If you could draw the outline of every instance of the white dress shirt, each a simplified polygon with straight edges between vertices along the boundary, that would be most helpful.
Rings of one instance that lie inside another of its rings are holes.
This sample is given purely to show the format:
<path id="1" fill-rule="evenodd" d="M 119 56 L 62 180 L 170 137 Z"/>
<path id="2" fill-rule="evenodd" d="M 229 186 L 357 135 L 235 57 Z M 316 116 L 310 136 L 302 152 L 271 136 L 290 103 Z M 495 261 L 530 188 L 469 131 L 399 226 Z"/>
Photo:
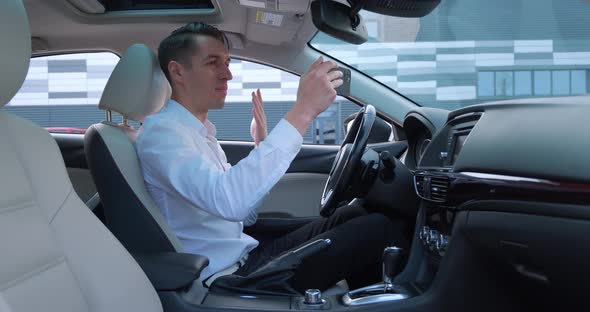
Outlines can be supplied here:
<path id="1" fill-rule="evenodd" d="M 201 281 L 206 279 L 217 272 L 230 268 L 257 246 L 259 241 L 243 233 L 243 223 L 254 223 L 261 200 L 281 178 L 302 146 L 302 136 L 289 122 L 283 119 L 277 125 L 261 143 L 245 158 L 232 167 L 227 161 L 226 156 L 215 137 L 216 131 L 214 125 L 207 120 L 204 124 L 176 101 L 171 100 L 157 113 L 145 118 L 135 143 L 146 187 L 165 218 L 187 252 L 208 256 L 210 265 L 201 272 Z"/>

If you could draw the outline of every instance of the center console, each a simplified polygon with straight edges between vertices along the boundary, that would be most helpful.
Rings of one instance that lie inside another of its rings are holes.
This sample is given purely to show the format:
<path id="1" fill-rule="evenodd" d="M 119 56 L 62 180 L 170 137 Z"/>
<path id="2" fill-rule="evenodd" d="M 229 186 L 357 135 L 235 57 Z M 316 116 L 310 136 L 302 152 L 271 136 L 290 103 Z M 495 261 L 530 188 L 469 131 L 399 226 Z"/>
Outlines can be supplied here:
<path id="1" fill-rule="evenodd" d="M 424 248 L 428 257 L 432 264 L 437 265 L 445 254 L 449 243 L 458 205 L 462 202 L 462 198 L 453 192 L 458 183 L 458 176 L 453 173 L 453 166 L 461 156 L 464 147 L 473 128 L 481 117 L 483 113 L 470 113 L 455 118 L 448 123 L 431 142 L 424 154 L 414 174 L 414 182 L 416 194 L 422 199 L 422 208 L 424 216 L 423 222 L 418 229 L 418 237 Z"/>
<path id="2" fill-rule="evenodd" d="M 406 257 L 405 251 L 397 247 L 386 247 L 383 253 L 383 282 L 354 290 L 332 288 L 323 293 L 317 289 L 307 289 L 303 296 L 269 296 L 253 294 L 221 293 L 209 291 L 204 298 L 200 299 L 194 295 L 185 295 L 184 300 L 191 302 L 202 300 L 201 306 L 206 307 L 252 308 L 268 310 L 338 310 L 353 306 L 361 306 L 396 301 L 409 298 L 418 294 L 410 288 L 393 282 L 394 277 L 403 270 Z"/>

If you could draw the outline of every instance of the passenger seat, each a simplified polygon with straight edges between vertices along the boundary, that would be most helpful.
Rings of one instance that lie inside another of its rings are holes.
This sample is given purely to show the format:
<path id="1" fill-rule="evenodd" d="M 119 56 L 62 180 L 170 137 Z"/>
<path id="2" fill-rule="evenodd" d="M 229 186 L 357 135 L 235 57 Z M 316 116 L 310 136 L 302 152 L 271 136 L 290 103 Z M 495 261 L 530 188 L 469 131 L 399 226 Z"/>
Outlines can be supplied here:
<path id="1" fill-rule="evenodd" d="M 162 311 L 161 302 L 150 282 L 133 258 L 82 202 L 73 189 L 57 144 L 47 131 L 27 121 L 4 112 L 0 112 L 0 249 L 3 255 L 0 264 L 0 311 L 106 311 Z M 0 42 L 3 42 L 0 54 L 0 107 L 6 105 L 21 86 L 27 73 L 31 52 L 31 35 L 25 10 L 21 0 L 1 0 L 0 5 Z"/>

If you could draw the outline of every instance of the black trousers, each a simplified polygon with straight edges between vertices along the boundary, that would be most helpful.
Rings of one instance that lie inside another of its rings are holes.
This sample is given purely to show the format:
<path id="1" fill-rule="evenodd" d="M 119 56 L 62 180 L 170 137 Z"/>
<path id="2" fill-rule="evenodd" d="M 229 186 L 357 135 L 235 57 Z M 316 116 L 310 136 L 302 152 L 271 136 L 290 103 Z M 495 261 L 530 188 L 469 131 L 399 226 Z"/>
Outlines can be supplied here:
<path id="1" fill-rule="evenodd" d="M 381 280 L 381 258 L 384 247 L 393 245 L 402 246 L 406 245 L 403 235 L 402 223 L 393 221 L 381 214 L 375 213 L 368 214 L 361 206 L 354 205 L 342 206 L 331 216 L 327 218 L 320 218 L 282 237 L 261 245 L 256 248 L 251 252 L 247 261 L 235 274 L 242 276 L 246 276 L 272 259 L 284 252 L 298 247 L 310 241 L 329 238 L 332 242 L 327 249 L 307 259 L 297 268 L 291 285 L 300 292 L 310 288 L 327 289 L 345 277 L 351 288 L 357 288 Z"/>

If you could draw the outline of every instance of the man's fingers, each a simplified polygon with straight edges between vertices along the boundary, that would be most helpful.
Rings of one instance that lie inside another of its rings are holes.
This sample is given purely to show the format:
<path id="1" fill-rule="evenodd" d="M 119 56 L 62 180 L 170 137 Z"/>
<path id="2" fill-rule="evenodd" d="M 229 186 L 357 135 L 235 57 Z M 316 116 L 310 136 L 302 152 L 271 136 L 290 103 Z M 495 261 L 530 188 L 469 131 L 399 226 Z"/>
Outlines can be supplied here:
<path id="1" fill-rule="evenodd" d="M 341 78 L 343 76 L 343 72 L 338 70 L 333 70 L 335 71 L 329 71 L 327 75 L 329 80 L 332 81 L 336 79 Z"/>
<path id="2" fill-rule="evenodd" d="M 262 108 L 262 104 L 259 99 L 258 100 L 255 96 L 253 99 L 253 107 L 257 110 L 261 110 Z"/>
<path id="3" fill-rule="evenodd" d="M 338 66 L 335 62 L 331 61 L 327 61 L 317 66 L 316 70 L 323 74 L 323 73 L 327 73 L 329 71 L 334 68 L 337 68 Z"/>
<path id="4" fill-rule="evenodd" d="M 257 119 L 257 121 L 261 121 L 261 116 L 262 114 L 261 109 L 261 105 L 259 101 L 255 98 L 253 98 L 253 114 L 255 119 Z"/>
<path id="5" fill-rule="evenodd" d="M 332 81 L 331 80 L 331 84 L 334 89 L 335 89 L 339 87 L 343 84 L 343 80 L 341 79 L 337 79 Z"/>
<path id="6" fill-rule="evenodd" d="M 252 111 L 253 117 L 257 122 L 257 113 L 259 104 L 257 104 L 257 99 L 253 91 L 252 93 Z"/>
<path id="7" fill-rule="evenodd" d="M 257 124 L 259 127 L 264 125 L 264 121 L 262 116 L 261 116 L 259 112 L 255 112 L 255 116 L 257 123 Z"/>
<path id="8" fill-rule="evenodd" d="M 254 105 L 253 109 L 253 113 L 254 117 L 258 118 L 259 111 L 259 107 L 258 109 L 257 105 Z"/>
<path id="9" fill-rule="evenodd" d="M 260 91 L 258 91 L 258 96 L 257 98 L 259 103 L 261 107 L 262 108 L 264 104 Z"/>
<path id="10" fill-rule="evenodd" d="M 266 117 L 265 112 L 263 106 L 263 104 L 260 100 L 258 106 L 257 112 L 259 115 L 260 121 L 261 121 L 266 124 Z"/>
<path id="11" fill-rule="evenodd" d="M 252 100 L 253 106 L 257 106 L 259 102 L 259 99 L 256 93 L 253 90 L 252 95 Z"/>
<path id="12" fill-rule="evenodd" d="M 323 63 L 323 57 L 321 56 L 315 61 L 313 61 L 315 62 L 311 64 L 308 70 L 309 71 L 313 70 L 316 67 Z"/>
<path id="13" fill-rule="evenodd" d="M 258 90 L 252 92 L 252 99 L 253 103 L 259 104 L 261 107 L 263 103 L 261 94 L 260 89 L 256 89 Z"/>

